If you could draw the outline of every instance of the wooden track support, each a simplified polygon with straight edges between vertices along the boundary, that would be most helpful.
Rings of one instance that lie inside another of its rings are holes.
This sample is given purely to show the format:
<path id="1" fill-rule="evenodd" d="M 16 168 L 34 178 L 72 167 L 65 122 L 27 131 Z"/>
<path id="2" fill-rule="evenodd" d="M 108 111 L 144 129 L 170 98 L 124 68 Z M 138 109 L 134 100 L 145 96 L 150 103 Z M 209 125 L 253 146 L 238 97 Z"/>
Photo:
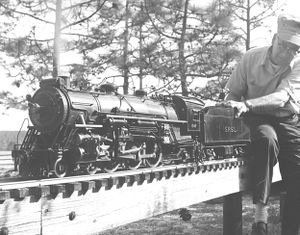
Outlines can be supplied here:
<path id="1" fill-rule="evenodd" d="M 231 232 L 239 226 L 241 211 L 239 206 L 233 213 L 230 208 L 238 203 L 239 199 L 235 197 L 237 193 L 249 189 L 249 175 L 246 162 L 237 162 L 233 164 L 223 164 L 209 167 L 199 166 L 169 170 L 162 172 L 151 172 L 134 175 L 64 184 L 60 184 L 30 188 L 25 188 L 1 191 L 0 184 L 0 229 L 7 230 L 10 235 L 86 235 L 93 234 L 122 225 L 161 214 L 167 212 L 226 195 L 224 207 L 224 226 L 224 234 L 237 234 Z"/>

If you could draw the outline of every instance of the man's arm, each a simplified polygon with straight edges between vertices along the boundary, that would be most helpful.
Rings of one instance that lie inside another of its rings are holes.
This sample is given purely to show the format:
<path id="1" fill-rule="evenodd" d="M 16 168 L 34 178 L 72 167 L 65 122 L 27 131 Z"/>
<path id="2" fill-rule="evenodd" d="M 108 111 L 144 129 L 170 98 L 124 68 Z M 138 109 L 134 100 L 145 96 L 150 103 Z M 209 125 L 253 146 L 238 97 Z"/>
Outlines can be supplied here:
<path id="1" fill-rule="evenodd" d="M 266 114 L 276 110 L 277 109 L 283 107 L 287 103 L 290 98 L 290 96 L 287 91 L 282 89 L 283 90 L 276 91 L 268 95 L 267 95 L 253 99 L 246 100 L 245 103 L 248 108 L 255 113 Z"/>
<path id="2" fill-rule="evenodd" d="M 226 97 L 224 102 L 221 102 L 221 105 L 232 107 L 236 109 L 236 112 L 235 117 L 238 117 L 244 113 L 251 111 L 252 112 L 260 114 L 270 114 L 279 108 L 284 106 L 288 101 L 290 98 L 290 96 L 286 90 L 281 90 L 272 93 L 268 95 L 256 98 L 243 101 L 239 101 L 242 99 L 231 92 L 230 91 Z"/>
<path id="3" fill-rule="evenodd" d="M 276 110 L 276 109 L 284 107 L 285 109 L 289 109 L 292 113 L 293 112 L 299 113 L 298 112 L 299 107 L 297 107 L 295 111 L 295 106 L 299 106 L 300 96 L 300 60 L 298 57 L 294 62 L 291 72 L 285 77 L 281 81 L 276 90 L 272 93 L 268 95 L 254 99 L 247 100 L 246 103 L 253 112 L 258 113 L 269 113 Z M 289 104 L 295 104 L 293 105 L 287 105 Z"/>

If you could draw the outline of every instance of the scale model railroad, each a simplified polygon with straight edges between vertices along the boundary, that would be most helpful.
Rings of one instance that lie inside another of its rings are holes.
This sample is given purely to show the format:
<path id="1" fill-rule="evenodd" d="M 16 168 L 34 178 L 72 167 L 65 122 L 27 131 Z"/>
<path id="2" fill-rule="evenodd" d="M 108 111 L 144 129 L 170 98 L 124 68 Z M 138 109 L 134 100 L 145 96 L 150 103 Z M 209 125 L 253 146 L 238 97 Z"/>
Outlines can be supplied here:
<path id="1" fill-rule="evenodd" d="M 131 170 L 121 171 L 110 173 L 90 175 L 79 175 L 70 177 L 58 178 L 33 179 L 11 178 L 11 180 L 5 182 L 1 182 L 0 187 L 0 202 L 11 198 L 16 199 L 24 198 L 28 196 L 43 197 L 50 196 L 54 197 L 59 193 L 64 193 L 65 196 L 71 195 L 75 190 L 84 193 L 89 190 L 93 190 L 93 192 L 98 192 L 102 187 L 108 190 L 114 186 L 117 188 L 123 187 L 124 184 L 129 187 L 136 183 L 137 185 L 142 184 L 146 181 L 148 183 L 152 183 L 155 178 L 158 181 L 164 179 L 168 179 L 187 176 L 193 174 L 202 174 L 233 169 L 245 166 L 246 164 L 245 159 L 240 158 L 218 161 L 197 165 L 193 163 L 189 164 L 182 164 L 175 166 L 161 166 L 154 169 L 146 168 L 133 171 Z"/>
<path id="2" fill-rule="evenodd" d="M 48 79 L 40 81 L 40 87 L 32 97 L 28 95 L 29 111 L 29 116 L 33 125 L 28 127 L 27 133 L 21 145 L 11 152 L 16 168 L 23 177 L 33 176 L 40 177 L 55 175 L 57 177 L 80 174 L 84 171 L 91 175 L 99 171 L 111 173 L 119 169 L 127 169 L 135 171 L 140 167 L 153 169 L 161 165 L 174 165 L 192 163 L 199 165 L 217 161 L 225 161 L 229 159 L 244 157 L 249 140 L 249 130 L 243 123 L 242 118 L 234 118 L 234 109 L 214 106 L 205 107 L 205 102 L 196 96 L 162 95 L 154 97 L 147 97 L 144 92 L 137 91 L 135 95 L 120 95 L 112 84 L 101 85 L 97 91 L 90 92 L 71 89 L 63 78 L 59 77 L 58 79 Z"/>

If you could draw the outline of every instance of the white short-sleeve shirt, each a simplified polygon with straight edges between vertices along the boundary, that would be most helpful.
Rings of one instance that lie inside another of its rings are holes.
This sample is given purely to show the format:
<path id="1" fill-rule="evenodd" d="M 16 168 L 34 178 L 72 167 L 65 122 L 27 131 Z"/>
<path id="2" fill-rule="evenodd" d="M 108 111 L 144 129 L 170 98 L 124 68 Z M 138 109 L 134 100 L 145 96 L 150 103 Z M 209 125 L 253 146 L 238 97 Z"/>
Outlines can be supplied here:
<path id="1" fill-rule="evenodd" d="M 295 57 L 289 66 L 276 66 L 271 62 L 270 57 L 271 47 L 260 47 L 262 48 L 257 48 L 247 51 L 232 73 L 231 77 L 225 87 L 236 97 L 247 99 L 259 98 L 259 97 L 267 95 L 282 89 L 286 90 L 290 95 L 290 99 L 283 108 L 279 108 L 277 113 L 273 114 L 276 116 L 286 116 L 290 114 L 292 109 L 294 113 L 299 113 L 300 109 L 300 60 L 299 56 Z"/>

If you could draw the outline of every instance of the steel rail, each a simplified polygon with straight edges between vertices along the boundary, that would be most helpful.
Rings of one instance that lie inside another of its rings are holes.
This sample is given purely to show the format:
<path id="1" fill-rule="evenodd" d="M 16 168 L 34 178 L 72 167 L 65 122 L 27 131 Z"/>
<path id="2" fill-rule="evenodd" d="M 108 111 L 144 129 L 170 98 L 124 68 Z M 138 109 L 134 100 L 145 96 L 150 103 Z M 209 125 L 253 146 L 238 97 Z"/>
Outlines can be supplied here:
<path id="1" fill-rule="evenodd" d="M 93 175 L 81 175 L 71 176 L 63 178 L 56 178 L 34 179 L 30 179 L 22 180 L 21 178 L 17 178 L 9 182 L 0 182 L 0 191 L 12 190 L 15 189 L 29 188 L 58 185 L 74 183 L 101 180 L 113 179 L 137 176 L 137 175 L 142 176 L 153 174 L 168 174 L 170 175 L 178 173 L 182 171 L 184 175 L 187 171 L 193 172 L 192 168 L 203 172 L 208 171 L 222 169 L 239 166 L 244 164 L 244 158 L 233 158 L 231 159 L 217 160 L 210 162 L 202 164 L 189 163 L 185 164 L 166 166 L 161 166 L 153 169 L 149 168 L 143 168 L 132 171 L 133 170 L 127 170 L 119 171 L 111 173 L 100 173 Z"/>

